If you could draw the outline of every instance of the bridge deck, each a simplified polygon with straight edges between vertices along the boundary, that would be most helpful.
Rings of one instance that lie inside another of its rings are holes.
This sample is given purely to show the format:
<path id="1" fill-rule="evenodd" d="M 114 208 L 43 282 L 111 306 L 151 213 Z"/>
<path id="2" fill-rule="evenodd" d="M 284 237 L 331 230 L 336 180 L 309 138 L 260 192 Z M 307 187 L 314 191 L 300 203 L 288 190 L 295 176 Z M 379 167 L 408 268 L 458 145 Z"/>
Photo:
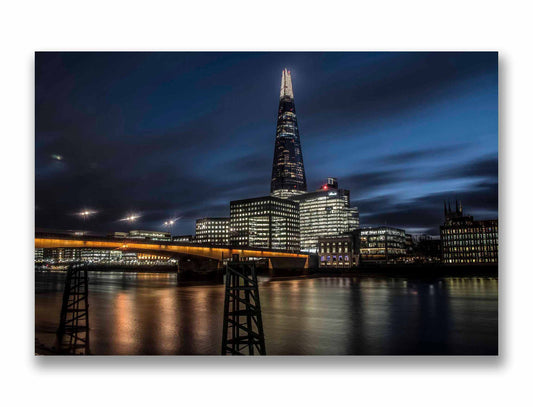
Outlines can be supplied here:
<path id="1" fill-rule="evenodd" d="M 174 253 L 178 254 L 196 256 L 219 260 L 232 258 L 232 255 L 237 254 L 241 257 L 274 258 L 295 258 L 308 259 L 308 254 L 296 252 L 288 252 L 280 250 L 255 248 L 237 248 L 225 246 L 209 246 L 186 243 L 179 243 L 163 241 L 154 241 L 130 239 L 124 239 L 84 236 L 55 235 L 47 234 L 37 234 L 35 238 L 35 248 L 87 248 L 130 251 L 136 250 Z"/>

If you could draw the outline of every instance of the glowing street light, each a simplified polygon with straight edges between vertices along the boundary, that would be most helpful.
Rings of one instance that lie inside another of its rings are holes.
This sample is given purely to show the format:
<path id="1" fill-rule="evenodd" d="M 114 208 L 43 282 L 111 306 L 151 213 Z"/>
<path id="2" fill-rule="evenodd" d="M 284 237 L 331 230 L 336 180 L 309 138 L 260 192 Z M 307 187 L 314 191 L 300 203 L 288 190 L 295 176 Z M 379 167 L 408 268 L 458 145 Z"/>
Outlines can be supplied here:
<path id="1" fill-rule="evenodd" d="M 94 214 L 96 214 L 96 211 L 94 211 L 85 209 L 76 214 L 81 217 L 85 220 L 87 220 L 88 217 Z"/>
<path id="2" fill-rule="evenodd" d="M 178 219 L 175 218 L 164 222 L 164 226 L 167 227 L 168 227 L 170 233 L 172 234 L 172 227 L 174 224 Z"/>
<path id="3" fill-rule="evenodd" d="M 128 216 L 124 218 L 119 220 L 119 221 L 123 221 L 132 222 L 141 217 L 139 216 L 141 215 L 128 215 Z"/>

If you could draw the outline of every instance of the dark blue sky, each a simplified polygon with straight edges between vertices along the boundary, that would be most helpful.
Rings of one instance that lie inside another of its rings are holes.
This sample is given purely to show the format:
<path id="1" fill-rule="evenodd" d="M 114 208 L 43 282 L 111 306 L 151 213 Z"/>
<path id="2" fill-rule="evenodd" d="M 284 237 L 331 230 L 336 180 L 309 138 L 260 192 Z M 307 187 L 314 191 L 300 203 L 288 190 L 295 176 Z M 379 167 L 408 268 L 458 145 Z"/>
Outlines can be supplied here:
<path id="1" fill-rule="evenodd" d="M 351 190 L 352 204 L 359 207 L 362 226 L 385 224 L 437 235 L 444 199 L 462 199 L 466 212 L 478 218 L 497 218 L 498 199 L 498 53 L 36 53 L 36 228 L 85 229 L 106 232 L 139 228 L 160 229 L 167 218 L 180 218 L 173 230 L 176 234 L 194 234 L 194 219 L 206 216 L 229 216 L 229 201 L 269 194 L 281 71 L 285 66 L 291 70 L 308 188 L 313 191 L 330 175 L 338 178 L 340 186 Z M 75 214 L 84 208 L 99 212 L 84 222 Z M 142 216 L 132 225 L 118 220 L 133 212 Z"/>

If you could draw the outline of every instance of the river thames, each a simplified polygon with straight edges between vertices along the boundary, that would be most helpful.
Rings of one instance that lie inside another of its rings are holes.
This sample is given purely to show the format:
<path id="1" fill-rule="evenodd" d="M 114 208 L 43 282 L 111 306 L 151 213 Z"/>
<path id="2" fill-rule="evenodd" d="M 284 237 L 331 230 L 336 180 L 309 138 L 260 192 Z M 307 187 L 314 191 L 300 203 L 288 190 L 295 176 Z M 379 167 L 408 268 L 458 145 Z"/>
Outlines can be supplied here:
<path id="1" fill-rule="evenodd" d="M 438 278 L 429 280 L 381 277 L 323 277 L 280 280 L 261 279 L 259 288 L 268 355 L 493 355 L 498 354 L 498 278 Z M 175 273 L 89 272 L 90 350 L 93 355 L 220 355 L 223 315 L 224 289 L 222 285 L 177 286 Z M 35 328 L 36 344 L 46 349 L 53 346 L 61 308 L 64 273 L 38 272 L 35 276 Z"/>

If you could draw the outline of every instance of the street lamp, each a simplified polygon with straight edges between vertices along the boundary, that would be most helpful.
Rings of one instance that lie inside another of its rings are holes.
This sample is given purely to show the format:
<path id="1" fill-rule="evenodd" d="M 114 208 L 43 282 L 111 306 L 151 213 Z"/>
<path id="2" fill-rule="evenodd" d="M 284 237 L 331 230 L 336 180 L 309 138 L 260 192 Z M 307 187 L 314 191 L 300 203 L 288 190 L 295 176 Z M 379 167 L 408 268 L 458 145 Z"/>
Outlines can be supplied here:
<path id="1" fill-rule="evenodd" d="M 164 226 L 168 227 L 169 232 L 171 235 L 172 237 L 172 227 L 175 222 L 174 218 L 173 220 L 166 221 L 164 222 Z"/>
<path id="2" fill-rule="evenodd" d="M 82 218 L 85 226 L 87 221 L 90 216 L 97 213 L 98 212 L 86 209 L 83 209 L 83 210 L 77 213 L 76 215 Z M 82 232 L 85 233 L 87 232 Z"/>
<path id="3" fill-rule="evenodd" d="M 128 216 L 122 219 L 119 220 L 122 221 L 132 222 L 141 217 L 139 216 L 141 215 L 128 215 Z"/>

